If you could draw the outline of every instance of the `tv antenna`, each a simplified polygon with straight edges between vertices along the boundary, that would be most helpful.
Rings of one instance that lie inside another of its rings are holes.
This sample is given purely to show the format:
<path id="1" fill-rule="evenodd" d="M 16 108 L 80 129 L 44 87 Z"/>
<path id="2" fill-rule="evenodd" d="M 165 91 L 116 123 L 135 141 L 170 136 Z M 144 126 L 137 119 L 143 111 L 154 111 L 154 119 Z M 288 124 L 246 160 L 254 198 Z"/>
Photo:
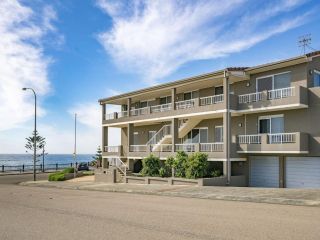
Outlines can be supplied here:
<path id="1" fill-rule="evenodd" d="M 311 41 L 311 34 L 305 34 L 307 35 L 303 35 L 299 37 L 298 43 L 300 48 L 302 49 L 304 55 L 306 53 L 306 49 L 307 47 L 313 49 L 310 47 Z"/>

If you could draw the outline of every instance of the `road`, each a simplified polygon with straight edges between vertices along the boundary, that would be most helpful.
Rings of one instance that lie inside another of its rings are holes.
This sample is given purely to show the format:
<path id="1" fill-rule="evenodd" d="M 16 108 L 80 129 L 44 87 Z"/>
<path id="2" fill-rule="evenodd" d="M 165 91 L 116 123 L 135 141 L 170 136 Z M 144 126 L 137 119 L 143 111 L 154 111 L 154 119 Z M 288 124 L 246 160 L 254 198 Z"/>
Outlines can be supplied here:
<path id="1" fill-rule="evenodd" d="M 26 187 L 15 185 L 9 185 L 1 184 L 0 189 L 0 239 L 4 240 L 11 239 L 97 239 L 206 239 L 263 239 L 280 239 L 284 240 L 307 239 L 319 239 L 320 233 L 319 223 L 320 219 L 320 208 L 279 205 L 212 200 L 144 195 L 73 190 L 33 187 Z"/>
<path id="2" fill-rule="evenodd" d="M 30 173 L 26 174 L 22 174 L 10 175 L 0 175 L 0 184 L 16 184 L 22 182 L 28 181 L 32 181 L 33 179 L 33 175 L 32 173 L 28 174 Z M 38 173 L 37 175 L 37 179 L 40 180 L 44 180 L 48 179 L 48 174 L 50 173 Z"/>

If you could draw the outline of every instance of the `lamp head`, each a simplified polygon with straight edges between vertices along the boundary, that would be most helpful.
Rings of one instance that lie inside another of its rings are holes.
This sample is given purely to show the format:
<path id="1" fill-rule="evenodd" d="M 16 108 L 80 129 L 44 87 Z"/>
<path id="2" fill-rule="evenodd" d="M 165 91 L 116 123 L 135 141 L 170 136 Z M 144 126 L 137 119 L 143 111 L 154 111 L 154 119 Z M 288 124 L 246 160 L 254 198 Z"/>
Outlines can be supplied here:
<path id="1" fill-rule="evenodd" d="M 22 88 L 23 91 L 26 91 L 28 89 L 26 88 Z"/>

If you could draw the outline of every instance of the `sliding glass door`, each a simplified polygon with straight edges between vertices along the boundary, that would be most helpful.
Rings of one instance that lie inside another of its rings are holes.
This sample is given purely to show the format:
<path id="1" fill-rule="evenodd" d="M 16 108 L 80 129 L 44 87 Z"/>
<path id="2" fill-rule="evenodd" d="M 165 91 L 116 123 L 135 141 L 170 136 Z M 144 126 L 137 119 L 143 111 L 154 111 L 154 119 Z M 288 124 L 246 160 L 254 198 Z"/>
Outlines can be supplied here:
<path id="1" fill-rule="evenodd" d="M 259 129 L 259 133 L 261 134 L 265 133 L 268 134 L 279 133 L 283 133 L 284 131 L 284 120 L 283 116 L 278 115 L 276 116 L 267 116 L 259 117 L 259 124 L 258 122 Z"/>

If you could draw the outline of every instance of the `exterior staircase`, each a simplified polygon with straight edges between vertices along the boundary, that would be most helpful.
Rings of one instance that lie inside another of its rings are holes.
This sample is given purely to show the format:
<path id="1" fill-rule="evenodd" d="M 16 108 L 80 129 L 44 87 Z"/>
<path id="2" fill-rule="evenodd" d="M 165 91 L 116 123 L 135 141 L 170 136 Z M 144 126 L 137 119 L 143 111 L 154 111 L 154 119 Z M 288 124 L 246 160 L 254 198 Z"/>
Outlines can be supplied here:
<path id="1" fill-rule="evenodd" d="M 191 118 L 187 120 L 180 120 L 179 124 L 179 128 L 178 133 L 179 138 L 182 138 L 189 132 L 197 125 L 200 123 L 201 119 L 197 118 Z"/>
<path id="2" fill-rule="evenodd" d="M 132 171 L 128 170 L 128 166 L 119 158 L 111 158 L 109 159 L 108 159 L 110 168 L 111 167 L 115 167 L 117 170 L 117 182 L 123 182 L 123 181 L 125 177 L 126 176 L 131 174 L 131 172 Z"/>

